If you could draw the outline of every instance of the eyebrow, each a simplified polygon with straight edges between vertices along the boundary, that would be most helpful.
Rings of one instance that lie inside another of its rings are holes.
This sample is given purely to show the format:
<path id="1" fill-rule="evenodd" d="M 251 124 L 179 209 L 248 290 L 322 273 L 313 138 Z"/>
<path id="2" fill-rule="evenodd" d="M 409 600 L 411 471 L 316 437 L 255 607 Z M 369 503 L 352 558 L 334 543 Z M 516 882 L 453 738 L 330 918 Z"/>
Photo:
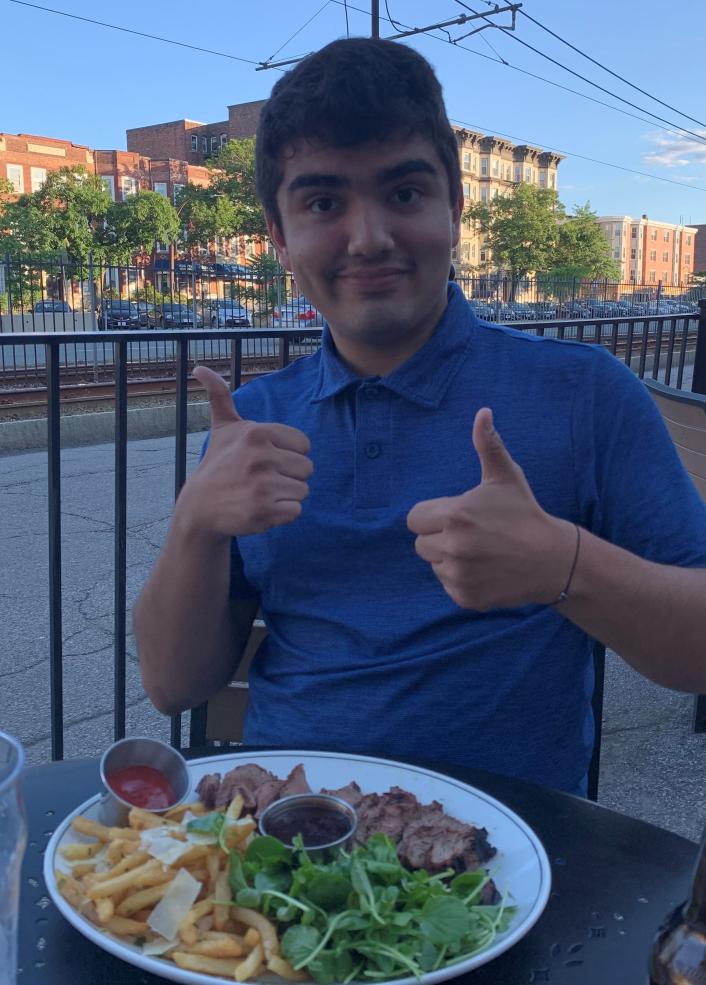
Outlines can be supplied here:
<path id="1" fill-rule="evenodd" d="M 333 174 L 319 173 L 305 173 L 294 178 L 287 187 L 288 192 L 309 188 L 327 188 L 334 189 L 351 187 L 352 181 L 348 178 Z M 425 173 L 435 176 L 439 171 L 427 160 L 421 158 L 407 160 L 393 167 L 379 172 L 377 176 L 383 183 L 390 183 L 415 173 Z"/>

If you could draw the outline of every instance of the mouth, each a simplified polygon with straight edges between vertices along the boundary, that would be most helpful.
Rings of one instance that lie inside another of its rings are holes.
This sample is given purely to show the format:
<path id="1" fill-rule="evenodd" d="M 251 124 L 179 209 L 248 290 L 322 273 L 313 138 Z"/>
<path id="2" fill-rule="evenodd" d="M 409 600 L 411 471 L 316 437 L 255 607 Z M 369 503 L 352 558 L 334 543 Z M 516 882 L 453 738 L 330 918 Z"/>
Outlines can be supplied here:
<path id="1" fill-rule="evenodd" d="M 386 267 L 367 270 L 359 270 L 343 271 L 337 274 L 337 278 L 359 290 L 368 291 L 384 291 L 396 286 L 400 279 L 411 273 L 410 268 Z"/>

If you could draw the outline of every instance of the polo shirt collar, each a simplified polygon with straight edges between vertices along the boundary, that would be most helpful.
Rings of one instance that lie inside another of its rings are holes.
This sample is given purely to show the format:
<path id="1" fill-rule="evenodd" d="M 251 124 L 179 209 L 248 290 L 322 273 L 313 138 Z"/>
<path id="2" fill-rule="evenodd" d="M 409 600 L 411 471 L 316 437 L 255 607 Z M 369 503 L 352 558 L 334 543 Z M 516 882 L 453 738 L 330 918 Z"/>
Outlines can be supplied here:
<path id="1" fill-rule="evenodd" d="M 379 379 L 379 384 L 415 403 L 432 408 L 438 407 L 453 377 L 460 367 L 463 357 L 471 344 L 476 317 L 458 285 L 450 281 L 448 288 L 448 305 L 433 335 L 421 349 L 391 373 Z M 360 384 L 363 380 L 345 364 L 338 354 L 329 327 L 326 323 L 323 328 L 319 373 L 311 401 L 318 402 L 334 396 L 349 386 Z"/>

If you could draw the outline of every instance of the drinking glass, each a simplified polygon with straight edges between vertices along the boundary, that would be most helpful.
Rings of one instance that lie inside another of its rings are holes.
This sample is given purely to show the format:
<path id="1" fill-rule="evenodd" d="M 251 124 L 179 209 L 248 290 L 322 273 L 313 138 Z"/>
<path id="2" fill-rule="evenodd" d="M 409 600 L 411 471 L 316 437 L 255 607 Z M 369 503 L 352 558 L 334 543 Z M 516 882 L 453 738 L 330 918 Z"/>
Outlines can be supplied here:
<path id="1" fill-rule="evenodd" d="M 27 839 L 26 821 L 20 783 L 20 778 L 24 761 L 24 752 L 19 742 L 9 735 L 0 731 L 0 985 L 15 985 L 17 968 L 17 928 L 20 886 L 20 872 Z"/>

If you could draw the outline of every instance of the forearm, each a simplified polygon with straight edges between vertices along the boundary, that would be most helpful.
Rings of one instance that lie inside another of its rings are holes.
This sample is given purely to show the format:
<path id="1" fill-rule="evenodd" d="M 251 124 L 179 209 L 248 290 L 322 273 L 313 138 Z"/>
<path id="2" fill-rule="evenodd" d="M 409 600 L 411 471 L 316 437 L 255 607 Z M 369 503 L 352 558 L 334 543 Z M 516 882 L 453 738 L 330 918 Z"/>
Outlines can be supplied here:
<path id="1" fill-rule="evenodd" d="M 177 507 L 166 541 L 155 566 L 134 608 L 134 629 L 145 690 L 157 708 L 165 714 L 172 714 L 200 703 L 229 680 L 237 663 L 238 653 L 228 596 L 230 568 L 230 546 L 227 538 L 207 538 L 191 529 L 181 518 Z"/>
<path id="2" fill-rule="evenodd" d="M 683 691 L 706 692 L 706 570 L 663 565 L 647 561 L 582 529 L 580 551 L 568 599 L 556 607 L 558 611 L 616 652 L 642 674 L 664 686 Z"/>

